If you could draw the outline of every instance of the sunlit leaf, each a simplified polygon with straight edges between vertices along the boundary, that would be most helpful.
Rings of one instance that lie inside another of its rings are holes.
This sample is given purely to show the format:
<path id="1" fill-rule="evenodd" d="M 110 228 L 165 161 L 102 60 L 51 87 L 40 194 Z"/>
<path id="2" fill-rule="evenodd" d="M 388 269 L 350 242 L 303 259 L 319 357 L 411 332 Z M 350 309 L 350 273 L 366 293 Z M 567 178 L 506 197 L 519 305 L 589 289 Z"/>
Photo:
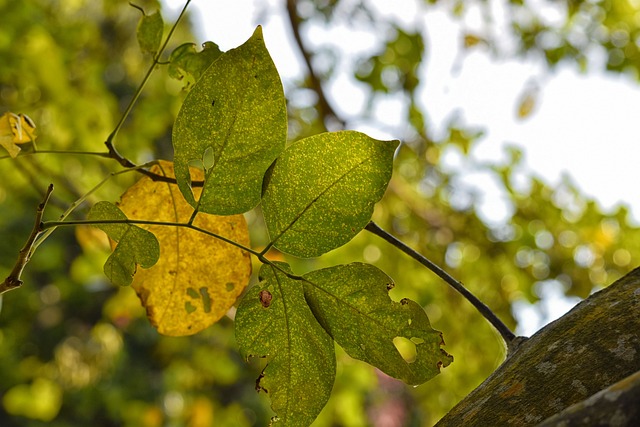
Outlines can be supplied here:
<path id="1" fill-rule="evenodd" d="M 137 37 L 139 45 L 142 51 L 150 53 L 154 55 L 156 54 L 161 44 L 164 24 L 161 14 L 157 11 L 149 15 L 144 14 L 141 18 L 137 30 Z"/>
<path id="2" fill-rule="evenodd" d="M 349 355 L 372 365 L 391 376 L 413 385 L 422 384 L 438 374 L 441 368 L 450 364 L 453 358 L 440 348 L 444 343 L 441 333 L 431 328 L 429 320 L 423 309 L 415 302 L 405 299 L 394 303 L 387 294 L 394 285 L 392 280 L 385 273 L 370 264 L 354 263 L 315 271 L 305 275 L 305 297 L 317 319 L 334 339 Z"/>
<path id="3" fill-rule="evenodd" d="M 158 261 L 160 251 L 158 241 L 153 234 L 137 226 L 124 223 L 101 223 L 94 226 L 104 231 L 112 240 L 118 243 L 104 265 L 104 272 L 113 284 L 122 286 L 131 284 L 138 265 L 148 269 Z M 115 205 L 109 202 L 103 201 L 95 204 L 91 209 L 87 218 L 92 221 L 120 221 L 127 220 L 127 216 Z"/>
<path id="4" fill-rule="evenodd" d="M 200 77 L 204 72 L 222 53 L 217 45 L 210 41 L 203 43 L 201 52 L 196 51 L 196 43 L 186 43 L 174 49 L 170 56 L 169 60 L 168 73 L 170 77 L 179 80 L 183 80 L 184 88 L 188 90 Z"/>
<path id="5" fill-rule="evenodd" d="M 290 146 L 277 160 L 265 177 L 265 191 L 262 205 L 269 234 L 276 247 L 282 251 L 303 257 L 314 257 L 340 246 L 352 239 L 369 221 L 375 204 L 383 195 L 391 176 L 393 156 L 398 141 L 378 141 L 356 131 L 343 131 L 332 133 L 325 133 L 301 140 Z"/>
<path id="6" fill-rule="evenodd" d="M 271 400 L 271 406 L 279 420 L 286 426 L 309 426 L 329 399 L 335 376 L 335 358 L 333 342 L 314 317 L 305 301 L 302 282 L 288 277 L 282 272 L 271 266 L 264 265 L 259 272 L 260 282 L 248 291 L 238 307 L 235 320 L 236 338 L 240 351 L 244 358 L 255 357 L 267 357 L 267 363 L 256 384 L 256 388 L 267 393 Z M 279 267 L 289 270 L 288 264 L 278 263 Z"/>
<path id="7" fill-rule="evenodd" d="M 175 168 L 179 188 L 188 202 L 202 212 L 226 215 L 247 212 L 260 202 L 262 178 L 268 167 L 284 148 L 287 128 L 287 119 L 283 89 L 279 76 L 264 44 L 262 30 L 258 27 L 252 37 L 243 45 L 225 53 L 208 68 L 187 96 L 176 120 L 173 130 L 173 143 L 175 155 Z M 205 169 L 205 180 L 202 193 L 197 201 L 191 189 L 190 165 Z"/>
<path id="8" fill-rule="evenodd" d="M 5 112 L 0 118 L 0 146 L 4 147 L 12 158 L 16 157 L 22 149 L 17 145 L 33 141 L 36 137 L 36 127 L 33 121 L 27 116 L 23 114 L 16 114 L 9 112 Z"/>
<path id="9" fill-rule="evenodd" d="M 248 253 L 211 235 L 187 228 L 158 225 L 141 225 L 156 236 L 160 244 L 161 257 L 153 268 L 137 272 L 133 285 L 147 311 L 148 317 L 161 334 L 176 336 L 194 334 L 219 320 L 234 303 L 247 284 L 251 273 L 250 257 Z M 180 223 L 188 223 L 194 209 L 185 202 L 176 185 L 155 181 L 145 176 L 122 195 L 119 206 L 131 219 Z M 199 213 L 192 224 L 216 235 L 224 237 L 245 246 L 249 246 L 249 238 L 247 225 L 243 215 L 227 216 L 223 217 Z M 150 171 L 173 178 L 173 167 L 170 162 L 162 161 L 159 166 L 154 166 Z M 201 172 L 196 170 L 191 172 L 196 179 L 202 179 Z"/>

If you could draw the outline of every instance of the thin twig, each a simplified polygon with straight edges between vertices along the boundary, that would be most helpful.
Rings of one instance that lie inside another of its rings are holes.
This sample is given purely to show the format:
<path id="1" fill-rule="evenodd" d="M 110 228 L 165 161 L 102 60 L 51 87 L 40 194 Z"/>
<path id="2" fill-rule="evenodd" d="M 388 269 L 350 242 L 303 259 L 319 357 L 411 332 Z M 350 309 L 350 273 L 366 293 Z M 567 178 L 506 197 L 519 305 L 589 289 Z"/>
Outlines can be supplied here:
<path id="1" fill-rule="evenodd" d="M 375 222 L 369 222 L 365 229 L 383 239 L 402 251 L 429 269 L 437 275 L 453 288 L 472 304 L 480 313 L 486 319 L 491 323 L 501 336 L 507 345 L 509 355 L 515 350 L 515 346 L 519 345 L 523 337 L 518 337 L 495 315 L 491 309 L 482 302 L 458 281 L 441 268 L 432 262 L 424 256 L 408 246 L 394 236 L 381 228 Z"/>
<path id="2" fill-rule="evenodd" d="M 54 188 L 53 184 L 50 184 L 46 192 L 43 200 L 37 207 L 34 226 L 28 239 L 23 248 L 20 250 L 18 258 L 14 267 L 9 275 L 0 286 L 0 295 L 6 292 L 21 286 L 23 282 L 21 278 L 22 273 L 26 265 L 29 261 L 32 253 L 32 247 L 37 238 L 42 232 L 42 219 L 44 211 L 52 192 Z"/>
<path id="3" fill-rule="evenodd" d="M 130 160 L 120 154 L 115 148 L 114 141 L 118 133 L 122 127 L 126 119 L 129 115 L 156 67 L 160 63 L 159 59 L 165 50 L 171 38 L 179 23 L 185 14 L 191 0 L 187 0 L 178 17 L 169 32 L 164 42 L 154 57 L 152 63 L 121 117 L 115 128 L 104 143 L 108 150 L 108 156 L 116 161 L 125 168 L 138 168 L 138 166 Z M 149 171 L 144 169 L 138 169 L 138 171 L 156 181 L 172 183 L 178 183 L 175 179 L 166 177 Z M 193 182 L 191 186 L 196 187 L 202 186 L 203 182 Z"/>
<path id="4" fill-rule="evenodd" d="M 261 254 L 241 244 L 230 239 L 189 223 L 144 220 L 126 219 L 121 220 L 81 220 L 59 221 L 48 221 L 41 224 L 41 230 L 46 230 L 51 228 L 55 228 L 63 226 L 94 225 L 105 224 L 117 224 L 140 225 L 165 226 L 177 227 L 190 229 L 207 235 L 213 237 L 247 252 L 261 259 L 264 259 Z"/>
<path id="5" fill-rule="evenodd" d="M 297 13 L 296 6 L 298 2 L 295 0 L 287 0 L 287 13 L 291 25 L 294 38 L 299 49 L 302 55 L 309 74 L 311 89 L 315 91 L 318 96 L 318 102 L 317 104 L 320 114 L 326 127 L 328 119 L 333 119 L 339 124 L 341 128 L 345 128 L 345 121 L 341 119 L 332 107 L 327 98 L 320 79 L 315 72 L 311 62 L 311 55 L 305 46 L 300 33 L 301 20 Z"/>

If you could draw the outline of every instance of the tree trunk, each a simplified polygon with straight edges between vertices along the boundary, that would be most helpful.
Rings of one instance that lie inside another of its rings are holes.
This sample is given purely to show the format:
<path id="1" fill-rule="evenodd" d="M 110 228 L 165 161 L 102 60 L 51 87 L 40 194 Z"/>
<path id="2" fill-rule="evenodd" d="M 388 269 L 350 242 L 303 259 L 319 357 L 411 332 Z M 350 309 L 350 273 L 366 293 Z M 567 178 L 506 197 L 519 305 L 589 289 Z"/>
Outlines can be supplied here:
<path id="1" fill-rule="evenodd" d="M 546 326 L 521 345 L 496 371 L 438 422 L 437 427 L 482 426 L 529 426 L 533 425 L 558 426 L 640 426 L 640 267 L 603 290 L 592 295 L 580 303 L 564 316 Z"/>

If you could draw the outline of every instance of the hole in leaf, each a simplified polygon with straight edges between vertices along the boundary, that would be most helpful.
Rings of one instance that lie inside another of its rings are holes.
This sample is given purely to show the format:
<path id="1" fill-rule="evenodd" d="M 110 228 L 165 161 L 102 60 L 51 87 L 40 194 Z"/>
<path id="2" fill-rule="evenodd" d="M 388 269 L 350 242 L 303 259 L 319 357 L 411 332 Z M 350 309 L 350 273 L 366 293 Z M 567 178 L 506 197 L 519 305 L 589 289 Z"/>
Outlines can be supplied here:
<path id="1" fill-rule="evenodd" d="M 211 311 L 211 299 L 209 295 L 208 290 L 206 287 L 202 287 L 199 289 L 202 297 L 203 302 L 203 306 L 205 313 L 210 313 Z"/>
<path id="2" fill-rule="evenodd" d="M 188 296 L 195 299 L 199 299 L 200 297 L 197 291 L 193 288 L 189 287 L 186 291 Z"/>
<path id="3" fill-rule="evenodd" d="M 185 309 L 188 314 L 193 313 L 196 309 L 197 308 L 190 303 L 191 302 L 187 302 L 189 301 L 185 302 Z"/>
<path id="4" fill-rule="evenodd" d="M 227 282 L 225 286 L 227 292 L 232 292 L 235 287 L 235 283 L 231 282 Z"/>
<path id="5" fill-rule="evenodd" d="M 203 153 L 202 160 L 202 164 L 205 170 L 211 169 L 214 165 L 215 161 L 215 158 L 213 149 L 210 145 L 209 147 L 207 147 Z"/>
<path id="6" fill-rule="evenodd" d="M 402 337 L 398 336 L 393 339 L 393 343 L 396 348 L 404 360 L 408 363 L 412 363 L 416 360 L 417 356 L 416 344 L 409 339 Z"/>

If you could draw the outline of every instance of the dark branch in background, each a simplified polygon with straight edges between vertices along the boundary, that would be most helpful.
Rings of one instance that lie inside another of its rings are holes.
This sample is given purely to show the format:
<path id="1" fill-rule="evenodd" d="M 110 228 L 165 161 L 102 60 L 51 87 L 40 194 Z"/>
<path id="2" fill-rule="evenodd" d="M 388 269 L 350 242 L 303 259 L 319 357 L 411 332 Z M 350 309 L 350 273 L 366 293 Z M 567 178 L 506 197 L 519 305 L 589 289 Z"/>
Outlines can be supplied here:
<path id="1" fill-rule="evenodd" d="M 315 72 L 311 62 L 312 55 L 306 48 L 300 34 L 300 26 L 302 22 L 301 18 L 298 16 L 296 8 L 297 0 L 287 0 L 287 15 L 288 15 L 295 41 L 302 55 L 307 68 L 311 88 L 318 96 L 317 108 L 326 128 L 327 122 L 331 120 L 337 122 L 341 128 L 345 128 L 345 121 L 341 119 L 331 106 L 326 96 L 320 79 Z"/>
<path id="2" fill-rule="evenodd" d="M 455 279 L 441 268 L 432 262 L 424 256 L 408 246 L 398 239 L 381 228 L 375 222 L 369 222 L 365 229 L 374 234 L 380 237 L 405 253 L 429 269 L 437 275 L 453 288 L 472 304 L 480 313 L 486 319 L 490 322 L 502 337 L 507 346 L 508 356 L 514 352 L 525 339 L 524 337 L 518 337 L 482 302 L 468 290 L 464 286 L 463 284 Z"/>
<path id="3" fill-rule="evenodd" d="M 22 284 L 21 276 L 25 266 L 29 261 L 33 252 L 33 247 L 37 237 L 43 232 L 42 227 L 42 219 L 45 208 L 53 191 L 53 184 L 50 184 L 44 196 L 43 200 L 37 207 L 34 225 L 31 233 L 23 248 L 20 250 L 18 259 L 9 275 L 0 285 L 0 295 L 6 292 L 21 286 Z"/>

